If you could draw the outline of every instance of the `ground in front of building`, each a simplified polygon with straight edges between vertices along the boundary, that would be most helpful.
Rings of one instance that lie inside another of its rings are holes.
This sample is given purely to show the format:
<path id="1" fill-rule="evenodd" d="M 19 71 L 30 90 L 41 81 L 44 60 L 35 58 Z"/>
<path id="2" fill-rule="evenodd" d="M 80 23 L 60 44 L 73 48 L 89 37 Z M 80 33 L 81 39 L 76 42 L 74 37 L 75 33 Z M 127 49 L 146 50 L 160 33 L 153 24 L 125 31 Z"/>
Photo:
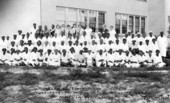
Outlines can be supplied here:
<path id="1" fill-rule="evenodd" d="M 45 67 L 41 68 L 21 67 L 14 67 L 2 66 L 0 70 L 0 103 L 166 103 L 170 102 L 170 80 L 169 67 L 158 69 L 160 68 L 138 68 L 134 69 L 120 68 L 68 68 L 70 67 L 64 68 Z"/>

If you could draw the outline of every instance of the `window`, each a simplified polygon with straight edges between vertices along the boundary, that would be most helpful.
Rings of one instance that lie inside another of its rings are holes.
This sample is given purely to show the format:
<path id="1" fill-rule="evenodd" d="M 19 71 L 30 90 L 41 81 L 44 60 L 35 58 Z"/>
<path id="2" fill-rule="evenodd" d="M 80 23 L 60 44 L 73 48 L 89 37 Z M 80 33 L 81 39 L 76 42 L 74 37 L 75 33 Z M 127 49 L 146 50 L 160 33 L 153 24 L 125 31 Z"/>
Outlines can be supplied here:
<path id="1" fill-rule="evenodd" d="M 127 22 L 128 18 L 127 15 L 123 15 L 121 16 L 122 20 L 122 32 L 123 34 L 127 33 Z"/>
<path id="2" fill-rule="evenodd" d="M 116 24 L 115 29 L 116 33 L 118 33 L 119 35 L 120 31 L 120 27 L 121 15 L 120 14 L 116 14 L 116 21 L 115 19 Z"/>
<path id="3" fill-rule="evenodd" d="M 61 25 L 66 23 L 66 15 L 65 14 L 66 8 L 61 7 L 57 7 L 57 17 L 56 15 L 57 19 L 56 17 L 57 24 Z"/>
<path id="4" fill-rule="evenodd" d="M 90 29 L 91 27 L 94 32 L 96 29 L 96 16 L 97 12 L 95 11 L 89 11 L 89 23 Z"/>
<path id="5" fill-rule="evenodd" d="M 102 31 L 102 29 L 103 27 L 102 28 L 103 24 L 105 24 L 105 13 L 103 12 L 98 12 L 98 30 L 101 31 Z"/>
<path id="6" fill-rule="evenodd" d="M 133 29 L 134 26 L 134 20 L 133 16 L 129 16 L 129 29 L 132 33 L 134 30 L 133 31 L 134 27 Z"/>
<path id="7" fill-rule="evenodd" d="M 68 9 L 67 20 L 68 20 L 67 24 L 72 25 L 77 23 L 77 17 L 76 19 L 77 13 L 77 9 L 69 8 Z"/>
<path id="8" fill-rule="evenodd" d="M 85 10 L 79 10 L 79 18 L 78 16 L 79 21 L 78 19 L 80 25 L 81 25 L 85 28 L 87 25 L 87 11 Z"/>
<path id="9" fill-rule="evenodd" d="M 75 24 L 79 24 L 83 26 L 83 28 L 87 28 L 86 27 L 88 24 L 92 29 L 94 31 L 97 29 L 102 30 L 102 25 L 105 24 L 105 12 L 93 10 L 89 10 L 76 8 L 62 7 L 57 6 L 57 24 L 62 25 L 60 24 L 64 24 L 68 25 L 67 24 L 71 25 Z M 98 18 L 97 16 L 98 14 Z M 97 27 L 98 25 L 98 29 Z"/>
<path id="10" fill-rule="evenodd" d="M 121 34 L 126 34 L 129 29 L 132 33 L 136 33 L 139 32 L 144 33 L 145 31 L 145 26 L 146 18 L 144 16 L 140 16 L 130 15 L 126 14 L 116 13 L 115 18 L 115 27 L 116 33 Z"/>
<path id="11" fill-rule="evenodd" d="M 145 18 L 143 18 L 145 17 L 141 18 L 141 32 L 142 34 L 145 33 Z"/>
<path id="12" fill-rule="evenodd" d="M 140 24 L 139 17 L 135 17 L 135 33 L 139 32 Z"/>

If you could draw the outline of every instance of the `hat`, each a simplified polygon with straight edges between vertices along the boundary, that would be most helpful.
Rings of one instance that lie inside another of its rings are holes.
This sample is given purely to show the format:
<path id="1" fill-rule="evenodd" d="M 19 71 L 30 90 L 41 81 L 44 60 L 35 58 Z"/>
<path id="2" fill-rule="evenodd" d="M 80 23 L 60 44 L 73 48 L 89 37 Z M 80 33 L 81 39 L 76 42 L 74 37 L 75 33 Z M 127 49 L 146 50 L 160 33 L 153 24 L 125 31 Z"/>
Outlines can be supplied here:
<path id="1" fill-rule="evenodd" d="M 136 40 L 132 40 L 132 42 L 136 42 Z"/>
<path id="2" fill-rule="evenodd" d="M 160 50 L 156 50 L 156 53 L 160 53 Z"/>
<path id="3" fill-rule="evenodd" d="M 14 45 L 16 43 L 13 41 L 11 41 L 11 45 Z"/>
<path id="4" fill-rule="evenodd" d="M 8 50 L 5 48 L 3 48 L 2 51 L 5 52 Z"/>
<path id="5" fill-rule="evenodd" d="M 149 42 L 148 38 L 147 40 L 144 41 Z"/>
<path id="6" fill-rule="evenodd" d="M 149 30 L 149 34 L 152 34 L 154 32 L 150 31 Z"/>
<path id="7" fill-rule="evenodd" d="M 53 51 L 50 49 L 48 49 L 47 52 L 50 53 Z"/>
<path id="8" fill-rule="evenodd" d="M 64 50 L 63 48 L 62 52 L 66 52 L 65 48 Z"/>

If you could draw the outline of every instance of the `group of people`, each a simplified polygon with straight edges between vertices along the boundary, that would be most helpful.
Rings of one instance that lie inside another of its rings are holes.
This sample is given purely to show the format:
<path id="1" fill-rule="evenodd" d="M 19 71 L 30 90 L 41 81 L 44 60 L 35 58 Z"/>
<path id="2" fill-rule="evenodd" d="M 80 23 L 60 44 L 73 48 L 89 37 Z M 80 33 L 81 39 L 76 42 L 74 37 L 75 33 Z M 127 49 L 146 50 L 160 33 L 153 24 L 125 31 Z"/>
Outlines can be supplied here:
<path id="1" fill-rule="evenodd" d="M 99 32 L 100 31 L 93 32 L 91 28 L 88 26 L 84 29 L 79 25 L 73 24 L 73 26 L 67 25 L 68 26 L 62 25 L 63 26 L 57 25 L 52 25 L 50 30 L 46 25 L 43 29 L 41 25 L 39 27 L 34 23 L 32 28 L 29 33 L 23 34 L 21 30 L 18 31 L 18 34 L 14 34 L 12 37 L 6 36 L 2 36 L 0 40 L 0 64 L 4 65 L 4 64 L 12 66 L 24 65 L 29 66 L 44 66 L 42 65 L 59 67 L 62 66 L 69 66 L 98 67 L 128 67 L 126 68 L 151 67 L 153 66 L 158 67 L 162 67 L 166 65 L 162 60 L 166 57 L 167 39 L 165 35 L 164 37 L 164 32 L 160 32 L 160 35 L 156 37 L 152 32 L 149 32 L 147 36 L 145 36 L 140 33 L 134 34 L 129 31 L 125 36 L 121 36 L 115 32 L 114 27 L 110 25 L 110 30 L 106 29 L 105 25 L 103 26 L 103 30 Z"/>

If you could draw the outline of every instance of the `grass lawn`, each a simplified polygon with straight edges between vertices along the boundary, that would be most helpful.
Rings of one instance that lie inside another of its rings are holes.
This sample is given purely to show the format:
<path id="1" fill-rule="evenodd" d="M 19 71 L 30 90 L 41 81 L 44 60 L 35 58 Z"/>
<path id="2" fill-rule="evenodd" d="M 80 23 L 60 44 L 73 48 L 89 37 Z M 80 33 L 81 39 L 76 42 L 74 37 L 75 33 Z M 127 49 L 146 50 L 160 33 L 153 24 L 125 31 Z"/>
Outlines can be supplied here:
<path id="1" fill-rule="evenodd" d="M 170 103 L 170 73 L 150 72 L 146 72 L 149 71 L 167 70 L 170 68 L 161 68 L 163 69 L 155 68 L 141 68 L 137 69 L 117 68 L 39 68 L 19 67 L 2 67 L 0 74 L 0 103 Z M 35 70 L 39 72 L 37 75 L 37 73 L 29 72 L 27 70 Z M 17 70 L 27 71 L 27 72 L 15 73 Z M 59 73 L 55 72 L 56 69 Z M 63 73 L 67 71 L 69 73 Z"/>

